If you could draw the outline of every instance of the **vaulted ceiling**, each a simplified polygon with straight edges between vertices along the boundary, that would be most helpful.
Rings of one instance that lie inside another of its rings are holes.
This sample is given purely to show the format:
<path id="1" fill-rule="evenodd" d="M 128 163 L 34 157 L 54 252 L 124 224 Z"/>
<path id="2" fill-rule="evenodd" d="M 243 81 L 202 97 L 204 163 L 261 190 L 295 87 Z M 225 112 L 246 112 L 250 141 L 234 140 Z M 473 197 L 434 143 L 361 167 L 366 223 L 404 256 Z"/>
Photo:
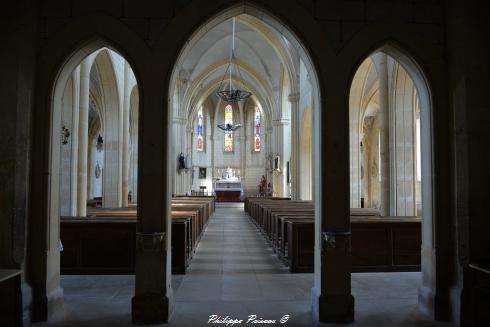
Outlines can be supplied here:
<path id="1" fill-rule="evenodd" d="M 246 89 L 254 94 L 253 98 L 269 115 L 280 106 L 280 100 L 281 88 L 286 78 L 288 84 L 292 76 L 296 76 L 300 69 L 292 63 L 291 57 L 297 56 L 287 40 L 279 32 L 262 21 L 249 15 L 244 14 L 235 17 L 235 53 L 236 61 L 240 67 L 240 75 L 232 69 L 232 78 L 235 85 Z M 223 78 L 229 62 L 232 39 L 232 19 L 228 19 L 211 28 L 192 37 L 181 55 L 174 73 L 177 77 L 179 88 L 177 97 L 180 102 L 179 116 L 183 118 L 191 115 L 196 106 L 206 101 L 216 103 L 218 99 L 214 94 Z"/>

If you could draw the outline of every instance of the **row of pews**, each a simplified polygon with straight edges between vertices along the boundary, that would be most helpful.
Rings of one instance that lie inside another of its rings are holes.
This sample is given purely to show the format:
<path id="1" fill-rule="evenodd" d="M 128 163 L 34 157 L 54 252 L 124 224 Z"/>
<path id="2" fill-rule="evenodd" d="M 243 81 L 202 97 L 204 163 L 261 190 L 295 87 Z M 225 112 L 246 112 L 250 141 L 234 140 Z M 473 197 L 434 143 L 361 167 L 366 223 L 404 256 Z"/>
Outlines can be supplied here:
<path id="1" fill-rule="evenodd" d="M 352 272 L 412 271 L 420 271 L 421 227 L 421 219 L 414 217 L 381 217 L 378 211 L 374 209 L 362 209 L 352 208 L 351 213 L 351 226 Z M 250 197 L 245 199 L 245 210 L 262 233 L 280 260 L 289 268 L 292 273 L 305 273 L 314 271 L 315 214 L 313 201 L 294 201 L 287 198 L 274 198 Z"/>
<path id="2" fill-rule="evenodd" d="M 88 208 L 87 217 L 61 217 L 60 224 L 60 238 L 63 249 L 61 253 L 61 274 L 133 274 L 135 265 L 135 253 L 137 233 L 137 211 L 135 205 L 125 208 Z M 210 217 L 215 212 L 214 197 L 177 197 L 172 199 L 171 210 L 171 232 L 172 274 L 185 274 L 188 266 Z"/>
<path id="3" fill-rule="evenodd" d="M 245 199 L 245 210 L 270 244 L 277 256 L 281 260 L 288 266 L 291 272 L 296 273 L 313 272 L 314 254 L 314 205 L 312 201 L 294 201 L 287 198 L 276 198 L 250 197 Z"/>

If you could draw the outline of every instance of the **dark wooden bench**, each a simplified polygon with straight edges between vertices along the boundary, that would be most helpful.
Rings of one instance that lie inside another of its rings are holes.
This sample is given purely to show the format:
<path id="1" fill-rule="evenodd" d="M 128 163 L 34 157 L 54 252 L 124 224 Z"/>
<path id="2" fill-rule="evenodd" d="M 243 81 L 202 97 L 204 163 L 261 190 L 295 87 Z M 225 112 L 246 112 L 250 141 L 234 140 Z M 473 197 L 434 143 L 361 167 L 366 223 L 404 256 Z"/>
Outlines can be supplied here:
<path id="1" fill-rule="evenodd" d="M 136 206 L 131 206 L 127 208 L 89 208 L 87 217 L 61 217 L 60 234 L 64 249 L 61 255 L 61 274 L 134 274 L 134 269 L 136 238 Z M 214 198 L 210 197 L 192 198 L 178 198 L 172 199 L 171 223 L 172 233 L 172 272 L 176 274 L 184 274 L 192 257 L 209 218 L 214 211 Z"/>
<path id="2" fill-rule="evenodd" d="M 420 271 L 421 257 L 421 219 L 413 217 L 371 217 L 351 216 L 351 226 L 352 236 L 351 240 L 352 256 L 352 272 L 379 272 L 402 271 Z"/>
<path id="3" fill-rule="evenodd" d="M 10 326 L 14 327 L 23 325 L 22 291 L 21 286 L 21 276 L 22 272 L 21 270 L 7 269 L 0 269 L 0 326 Z"/>
<path id="4" fill-rule="evenodd" d="M 352 272 L 419 271 L 420 271 L 421 252 L 421 219 L 414 217 L 381 217 L 378 209 L 368 208 L 352 208 L 351 213 L 351 226 Z M 313 203 L 306 201 L 298 201 L 257 197 L 245 199 L 245 209 L 255 224 L 270 243 L 279 258 L 290 267 L 290 272 L 313 272 L 315 228 Z"/>
<path id="5" fill-rule="evenodd" d="M 291 273 L 309 273 L 314 272 L 314 241 L 315 243 L 314 232 L 315 228 L 314 223 L 314 219 L 307 217 L 302 218 L 290 219 L 287 220 L 288 241 L 287 244 L 288 250 L 286 255 Z"/>

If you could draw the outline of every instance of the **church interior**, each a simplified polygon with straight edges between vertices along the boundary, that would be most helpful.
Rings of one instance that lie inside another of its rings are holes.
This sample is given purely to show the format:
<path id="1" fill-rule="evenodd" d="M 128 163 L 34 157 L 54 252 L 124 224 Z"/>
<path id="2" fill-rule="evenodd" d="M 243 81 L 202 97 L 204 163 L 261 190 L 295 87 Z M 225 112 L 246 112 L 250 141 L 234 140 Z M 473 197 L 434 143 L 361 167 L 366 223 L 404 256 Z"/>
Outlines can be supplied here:
<path id="1" fill-rule="evenodd" d="M 4 44 L 0 56 L 4 73 L 0 78 L 0 95 L 3 118 L 0 122 L 0 308 L 0 326 L 120 326 L 143 325 L 194 326 L 218 325 L 357 326 L 484 326 L 490 323 L 490 225 L 485 205 L 490 177 L 484 147 L 489 142 L 490 106 L 485 86 L 490 73 L 483 10 L 477 1 L 383 2 L 375 1 L 249 0 L 192 0 L 143 3 L 131 0 L 107 2 L 21 1 L 5 9 L 11 15 L 2 19 Z"/>

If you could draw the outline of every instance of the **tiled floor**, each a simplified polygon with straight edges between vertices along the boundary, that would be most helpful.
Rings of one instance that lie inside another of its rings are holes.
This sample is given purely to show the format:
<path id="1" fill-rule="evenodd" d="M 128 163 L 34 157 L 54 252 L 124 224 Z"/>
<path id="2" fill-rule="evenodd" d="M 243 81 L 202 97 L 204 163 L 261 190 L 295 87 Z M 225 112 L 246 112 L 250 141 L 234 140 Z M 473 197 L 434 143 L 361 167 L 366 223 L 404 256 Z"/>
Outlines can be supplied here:
<path id="1" fill-rule="evenodd" d="M 172 282 L 174 290 L 174 309 L 171 321 L 167 326 L 226 326 L 226 324 L 207 324 L 210 314 L 246 320 L 249 315 L 254 314 L 259 318 L 278 320 L 286 314 L 290 317 L 285 326 L 327 326 L 327 324 L 317 324 L 311 318 L 311 288 L 313 284 L 313 274 L 291 274 L 278 260 L 256 228 L 245 214 L 242 206 L 226 205 L 217 209 L 208 226 L 193 259 L 188 273 L 184 276 L 173 276 Z M 131 326 L 130 301 L 134 291 L 134 276 L 62 276 L 62 283 L 65 293 L 65 306 L 62 312 L 56 314 L 51 321 L 39 326 Z M 349 326 L 446 326 L 446 324 L 434 322 L 417 311 L 417 290 L 420 273 L 371 273 L 367 274 L 352 274 L 352 288 L 356 303 L 356 321 Z"/>

